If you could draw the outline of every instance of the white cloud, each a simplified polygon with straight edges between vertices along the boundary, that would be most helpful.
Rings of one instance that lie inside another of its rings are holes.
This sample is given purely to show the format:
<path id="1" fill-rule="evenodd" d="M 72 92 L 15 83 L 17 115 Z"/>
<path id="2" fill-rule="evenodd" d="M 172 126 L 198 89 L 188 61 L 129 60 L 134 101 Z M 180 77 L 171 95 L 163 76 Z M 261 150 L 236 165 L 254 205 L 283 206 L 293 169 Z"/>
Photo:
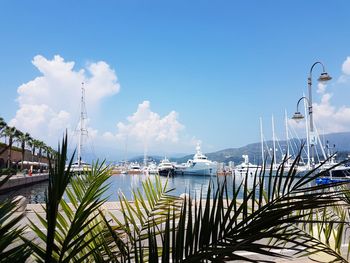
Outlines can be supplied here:
<path id="1" fill-rule="evenodd" d="M 313 103 L 314 113 L 314 120 L 317 126 L 321 128 L 327 133 L 336 132 L 344 132 L 350 130 L 350 107 L 345 106 L 337 107 L 331 104 L 332 93 L 325 93 L 322 97 L 320 103 Z"/>
<path id="2" fill-rule="evenodd" d="M 150 145 L 169 144 L 169 143 L 173 144 L 179 141 L 180 132 L 185 128 L 178 120 L 178 116 L 177 112 L 173 111 L 163 117 L 151 110 L 149 101 L 143 101 L 138 107 L 135 113 L 128 117 L 126 122 L 119 122 L 117 125 L 117 133 L 114 137 L 119 140 L 136 141 L 141 144 L 146 148 Z M 107 138 L 112 138 L 112 134 L 106 133 L 103 135 Z"/>
<path id="3" fill-rule="evenodd" d="M 350 106 L 346 105 L 338 106 L 334 103 L 333 93 L 327 92 L 327 87 L 324 83 L 319 83 L 317 89 L 317 93 L 321 95 L 320 102 L 313 102 L 313 110 L 314 122 L 318 128 L 320 132 L 330 133 L 337 132 L 341 132 L 350 131 Z M 341 89 L 338 87 L 343 87 L 350 79 L 350 56 L 348 56 L 342 65 L 342 75 L 338 78 L 338 82 L 334 83 L 332 90 L 336 91 L 335 95 L 339 97 L 346 96 L 348 90 Z M 304 133 L 305 126 L 305 122 L 300 123 L 298 124 L 294 121 L 288 122 L 295 128 Z M 313 100 L 317 101 L 317 97 Z"/>
<path id="4" fill-rule="evenodd" d="M 28 132 L 33 136 L 49 143 L 56 143 L 58 138 L 62 135 L 65 129 L 71 130 L 75 128 L 79 111 L 79 104 L 81 93 L 81 82 L 85 83 L 86 102 L 89 106 L 89 112 L 93 111 L 99 104 L 103 98 L 113 95 L 119 92 L 120 88 L 115 71 L 105 62 L 101 61 L 88 64 L 85 69 L 75 69 L 75 63 L 71 61 L 67 62 L 60 56 L 56 54 L 52 60 L 50 60 L 40 55 L 36 55 L 31 63 L 37 68 L 41 75 L 19 86 L 17 91 L 18 95 L 17 99 L 19 107 L 14 118 L 10 121 L 10 125 L 13 125 L 22 130 Z M 91 138 L 97 135 L 97 130 L 93 129 L 89 126 L 89 134 Z"/>
<path id="5" fill-rule="evenodd" d="M 338 83 L 347 83 L 350 79 L 350 57 L 349 55 L 343 63 L 342 66 L 342 74 L 338 79 Z"/>
<path id="6" fill-rule="evenodd" d="M 332 104 L 332 100 L 333 94 L 324 92 L 321 97 L 321 101 L 318 103 L 313 103 L 313 115 L 315 124 L 318 129 L 319 133 L 330 133 L 350 131 L 350 107 L 344 106 L 338 107 Z M 305 121 L 300 122 L 298 123 L 293 120 L 289 120 L 289 124 L 303 134 L 302 136 L 305 136 Z M 300 104 L 300 110 L 304 116 L 305 112 L 302 110 L 303 104 Z"/>
<path id="7" fill-rule="evenodd" d="M 343 63 L 342 68 L 342 72 L 346 75 L 350 75 L 350 57 L 349 55 Z"/>
<path id="8" fill-rule="evenodd" d="M 323 94 L 327 91 L 326 90 L 327 85 L 325 83 L 319 82 L 317 88 L 317 93 Z"/>

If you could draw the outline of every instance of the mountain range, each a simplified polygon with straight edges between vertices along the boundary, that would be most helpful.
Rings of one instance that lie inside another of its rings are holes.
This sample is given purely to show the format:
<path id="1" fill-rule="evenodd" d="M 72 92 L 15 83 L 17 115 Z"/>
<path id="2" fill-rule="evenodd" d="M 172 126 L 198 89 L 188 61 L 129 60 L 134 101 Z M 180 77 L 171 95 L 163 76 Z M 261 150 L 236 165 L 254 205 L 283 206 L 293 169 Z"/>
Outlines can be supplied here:
<path id="1" fill-rule="evenodd" d="M 261 163 L 261 141 L 236 148 L 229 148 L 213 152 L 205 153 L 205 154 L 210 160 L 227 163 L 232 161 L 237 164 L 243 161 L 242 155 L 244 154 L 248 155 L 250 159 L 249 161 L 253 163 Z M 321 137 L 322 144 L 326 146 L 328 141 L 329 148 L 332 153 L 337 152 L 339 160 L 346 158 L 350 150 L 350 132 L 344 132 L 340 133 L 334 133 L 323 135 Z M 106 159 L 107 163 L 114 163 L 118 160 L 125 159 L 125 154 L 116 151 L 113 148 L 101 147 L 96 146 L 94 153 L 90 153 L 87 151 L 83 154 L 84 158 L 84 161 L 90 162 L 98 157 L 101 160 Z M 191 154 L 170 154 L 167 156 L 172 162 L 183 163 L 193 158 L 194 152 Z M 276 153 L 277 159 L 281 159 L 283 154 L 285 154 L 287 146 L 286 140 L 282 140 L 275 144 L 277 149 Z M 127 156 L 134 156 L 128 159 L 127 161 L 143 163 L 144 156 L 141 153 L 129 152 Z M 268 152 L 272 153 L 273 145 L 273 141 L 264 141 L 264 154 L 269 156 Z M 296 139 L 291 139 L 289 145 L 293 145 L 294 155 L 300 148 L 300 141 Z M 153 160 L 157 163 L 164 158 L 164 155 L 158 154 L 148 155 L 149 161 Z M 317 152 L 321 154 L 321 149 L 318 144 Z M 289 152 L 293 155 L 292 148 Z M 69 150 L 72 154 L 73 149 Z"/>
<path id="2" fill-rule="evenodd" d="M 237 164 L 243 160 L 242 155 L 248 155 L 251 163 L 261 163 L 262 156 L 261 151 L 261 141 L 256 143 L 252 143 L 238 148 L 229 148 L 205 154 L 210 160 L 214 161 L 227 163 L 232 161 Z M 343 132 L 341 133 L 334 133 L 323 135 L 320 138 L 326 153 L 328 148 L 331 153 L 337 152 L 339 159 L 345 159 L 350 151 L 350 132 Z M 281 159 L 283 154 L 286 152 L 287 144 L 285 140 L 276 142 L 276 155 L 277 159 Z M 289 145 L 294 145 L 290 149 L 291 154 L 295 153 L 301 148 L 301 142 L 296 139 L 289 140 Z M 182 157 L 170 157 L 169 159 L 174 162 L 180 163 L 187 162 L 187 160 L 193 158 L 193 154 L 189 155 L 186 155 Z M 272 155 L 273 141 L 264 141 L 264 154 L 268 156 L 268 150 Z M 164 157 L 153 155 L 149 157 L 149 158 L 157 162 L 159 162 Z M 132 161 L 143 162 L 143 156 L 137 156 L 129 160 Z M 321 153 L 321 148 L 318 143 L 316 152 Z M 301 140 L 305 142 L 305 139 Z"/>

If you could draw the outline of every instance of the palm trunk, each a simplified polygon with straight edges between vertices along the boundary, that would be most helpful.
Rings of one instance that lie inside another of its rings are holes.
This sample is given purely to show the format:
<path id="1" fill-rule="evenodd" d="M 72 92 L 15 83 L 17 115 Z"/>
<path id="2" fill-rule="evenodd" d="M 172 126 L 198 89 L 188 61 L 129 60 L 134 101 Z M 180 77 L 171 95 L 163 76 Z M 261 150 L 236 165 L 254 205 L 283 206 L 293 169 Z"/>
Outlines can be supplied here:
<path id="1" fill-rule="evenodd" d="M 25 154 L 25 142 L 23 141 L 21 146 L 22 150 L 22 156 L 21 160 L 22 158 L 21 163 L 21 170 L 23 170 L 24 163 L 23 165 Z"/>
<path id="2" fill-rule="evenodd" d="M 34 148 L 33 146 L 32 151 L 32 162 L 34 162 L 35 146 Z"/>
<path id="3" fill-rule="evenodd" d="M 42 152 L 42 148 L 39 148 L 39 168 L 40 174 L 42 172 L 41 159 Z"/>
<path id="4" fill-rule="evenodd" d="M 6 152 L 7 150 L 8 152 L 9 146 L 7 145 L 5 145 L 3 149 L 0 150 L 0 155 Z"/>
<path id="5" fill-rule="evenodd" d="M 11 168 L 11 164 L 12 150 L 12 137 L 10 137 L 9 140 L 8 156 L 8 162 L 7 167 L 10 168 Z"/>

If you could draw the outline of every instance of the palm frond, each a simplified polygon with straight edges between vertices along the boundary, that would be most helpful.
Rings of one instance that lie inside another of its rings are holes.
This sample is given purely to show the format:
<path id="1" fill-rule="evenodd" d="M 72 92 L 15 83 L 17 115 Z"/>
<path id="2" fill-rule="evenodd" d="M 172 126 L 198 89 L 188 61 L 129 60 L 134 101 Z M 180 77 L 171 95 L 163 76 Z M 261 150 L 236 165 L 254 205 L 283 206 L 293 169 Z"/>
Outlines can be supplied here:
<path id="1" fill-rule="evenodd" d="M 20 227 L 16 224 L 23 218 L 25 212 L 18 212 L 17 206 L 19 201 L 11 199 L 7 199 L 0 202 L 0 262 L 25 262 L 29 256 L 31 252 L 28 244 L 20 239 L 20 236 L 24 233 L 25 227 Z M 5 178 L 0 180 L 0 186 L 4 184 L 9 180 L 11 176 L 6 176 Z"/>
<path id="2" fill-rule="evenodd" d="M 102 250 L 103 246 L 108 243 L 103 237 L 105 226 L 103 219 L 99 211 L 102 205 L 107 199 L 107 197 L 103 197 L 108 187 L 106 181 L 110 175 L 110 168 L 103 163 L 96 162 L 90 171 L 85 171 L 82 175 L 73 176 L 70 169 L 74 155 L 71 158 L 68 166 L 65 165 L 67 150 L 67 136 L 62 142 L 62 146 L 56 159 L 53 168 L 50 164 L 49 185 L 45 209 L 46 217 L 44 218 L 37 214 L 39 220 L 45 228 L 45 231 L 40 229 L 32 222 L 31 227 L 43 244 L 47 244 L 45 248 L 40 244 L 31 243 L 38 262 L 81 262 L 99 260 L 103 259 L 105 254 Z M 68 200 L 63 197 L 65 192 Z"/>
<path id="3" fill-rule="evenodd" d="M 274 175 L 271 167 L 267 177 L 265 171 L 257 172 L 254 177 L 252 189 L 248 189 L 248 176 L 246 175 L 238 187 L 234 186 L 232 195 L 227 192 L 227 178 L 214 190 L 210 184 L 206 200 L 197 200 L 193 203 L 189 198 L 184 200 L 178 219 L 171 219 L 168 211 L 166 220 L 174 224 L 165 223 L 165 230 L 159 234 L 161 238 L 150 239 L 143 244 L 143 248 L 148 250 L 143 254 L 154 253 L 156 248 L 162 247 L 161 253 L 169 253 L 161 256 L 165 260 L 171 256 L 173 262 L 201 262 L 205 260 L 215 262 L 222 262 L 235 259 L 251 261 L 255 261 L 256 259 L 240 254 L 239 251 L 244 251 L 267 256 L 280 257 L 281 255 L 272 251 L 287 247 L 297 255 L 302 255 L 303 252 L 312 253 L 324 252 L 330 254 L 340 260 L 345 260 L 340 254 L 298 227 L 302 224 L 316 224 L 321 221 L 315 217 L 314 212 L 339 205 L 342 200 L 344 192 L 341 187 L 346 182 L 323 185 L 310 185 L 311 181 L 325 173 L 315 169 L 300 177 L 296 177 L 296 169 L 300 158 L 300 154 L 286 175 L 284 164 L 287 160 L 286 158 Z M 149 230 L 147 234 L 153 236 L 158 234 L 155 227 Z M 332 232 L 333 228 L 328 231 L 328 237 Z M 237 200 L 237 196 L 242 196 L 242 200 Z M 339 222 L 343 222 L 344 218 L 339 218 Z M 338 235 L 338 245 L 340 237 Z M 263 186 L 267 185 L 267 189 Z"/>

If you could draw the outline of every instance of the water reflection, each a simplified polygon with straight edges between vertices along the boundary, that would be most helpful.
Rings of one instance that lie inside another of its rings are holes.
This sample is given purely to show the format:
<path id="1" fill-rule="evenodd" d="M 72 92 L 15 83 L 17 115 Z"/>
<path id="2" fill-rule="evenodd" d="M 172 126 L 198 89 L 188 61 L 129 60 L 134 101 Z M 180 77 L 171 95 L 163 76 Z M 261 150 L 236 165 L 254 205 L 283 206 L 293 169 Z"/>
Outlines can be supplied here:
<path id="1" fill-rule="evenodd" d="M 175 189 L 169 193 L 178 196 L 184 193 L 190 193 L 192 197 L 200 197 L 202 191 L 202 197 L 206 196 L 210 181 L 215 189 L 218 183 L 223 182 L 226 178 L 223 176 L 214 177 L 206 176 L 200 176 L 182 175 L 184 176 L 173 177 L 168 179 L 168 189 Z M 146 178 L 150 178 L 153 183 L 155 179 L 154 175 L 137 174 L 139 175 L 115 175 L 110 177 L 107 182 L 111 185 L 105 194 L 109 201 L 118 201 L 118 193 L 123 192 L 126 197 L 130 200 L 132 200 L 132 190 L 137 188 L 141 189 L 142 183 Z M 43 182 L 36 184 L 9 192 L 6 196 L 11 196 L 22 195 L 26 197 L 30 203 L 44 203 L 45 190 L 47 189 L 48 182 Z M 230 197 L 233 193 L 233 176 L 227 176 L 227 187 Z M 245 175 L 236 175 L 235 186 L 237 188 L 245 178 Z M 254 176 L 248 175 L 247 182 L 248 189 L 252 189 L 254 182 Z M 166 177 L 160 177 L 163 185 L 164 185 L 167 179 Z M 264 186 L 266 190 L 268 186 L 268 178 L 266 178 Z M 4 195 L 0 195 L 0 200 L 4 198 Z M 242 198 L 241 193 L 237 198 Z M 283 181 L 287 178 L 283 178 L 282 185 Z"/>
<path id="2" fill-rule="evenodd" d="M 10 191 L 5 194 L 1 194 L 0 196 L 0 200 L 4 200 L 5 198 L 9 197 L 11 198 L 15 196 L 21 195 L 26 197 L 29 203 L 34 203 L 32 204 L 40 203 L 44 203 L 45 201 L 45 192 L 48 186 L 48 181 L 43 181 L 45 182 L 41 182 L 27 186 L 28 187 L 23 187 L 13 190 Z"/>

